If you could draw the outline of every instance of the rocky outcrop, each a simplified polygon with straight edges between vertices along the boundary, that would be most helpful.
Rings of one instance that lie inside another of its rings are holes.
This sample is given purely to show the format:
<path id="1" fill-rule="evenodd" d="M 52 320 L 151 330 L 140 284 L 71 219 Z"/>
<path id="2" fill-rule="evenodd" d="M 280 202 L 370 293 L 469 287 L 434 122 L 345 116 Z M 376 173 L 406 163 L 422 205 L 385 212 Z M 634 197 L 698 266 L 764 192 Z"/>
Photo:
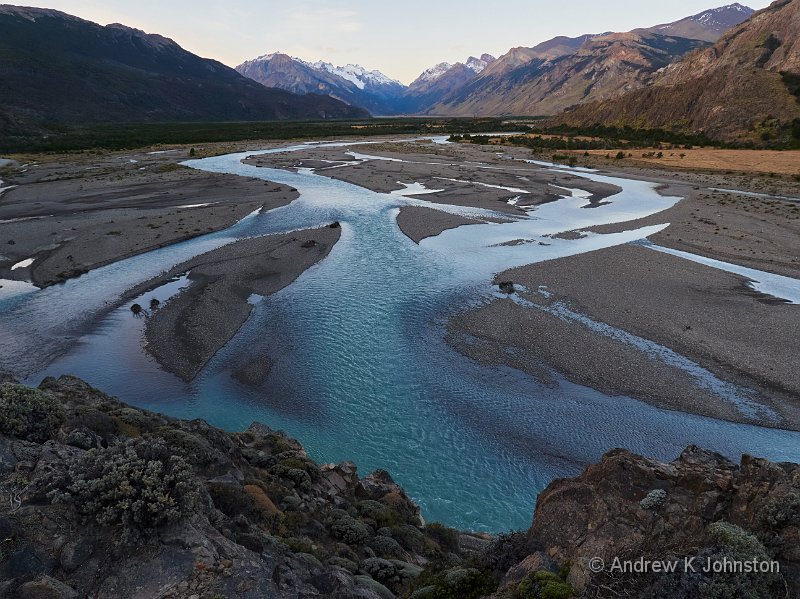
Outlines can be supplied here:
<path id="1" fill-rule="evenodd" d="M 47 378 L 36 391 L 5 381 L 0 388 L 0 598 L 137 597 L 141 598 L 226 597 L 248 598 L 317 597 L 376 599 L 404 593 L 429 563 L 459 563 L 470 550 L 460 548 L 455 531 L 422 522 L 419 508 L 384 470 L 359 478 L 354 464 L 320 465 L 310 460 L 298 442 L 259 423 L 240 433 L 226 433 L 199 420 L 183 421 L 132 408 L 72 377 Z M 51 417 L 42 420 L 39 408 L 48 408 Z"/>
<path id="2" fill-rule="evenodd" d="M 240 598 L 439 599 L 541 599 L 579 597 L 695 598 L 700 597 L 796 597 L 800 587 L 800 464 L 778 464 L 745 455 L 738 465 L 719 455 L 692 446 L 668 464 L 616 449 L 575 478 L 554 481 L 539 495 L 531 530 L 497 537 L 460 533 L 436 523 L 425 524 L 418 507 L 382 469 L 360 478 L 354 464 L 320 465 L 311 460 L 298 442 L 257 422 L 241 433 L 227 433 L 198 420 L 179 420 L 130 407 L 72 377 L 46 378 L 37 390 L 0 378 L 0 598 Z M 736 560 L 778 564 L 780 570 L 763 573 L 616 572 L 613 560 L 698 561 Z"/>
<path id="3" fill-rule="evenodd" d="M 514 590 L 525 577 L 541 570 L 555 570 L 560 565 L 571 565 L 565 579 L 578 595 L 590 597 L 698 597 L 702 588 L 707 596 L 746 596 L 743 589 L 755 589 L 753 597 L 795 597 L 800 590 L 800 468 L 799 464 L 778 464 L 744 455 L 739 466 L 717 454 L 690 446 L 673 462 L 665 463 L 645 458 L 620 449 L 610 452 L 576 478 L 553 481 L 538 497 L 534 518 L 517 563 L 506 572 L 501 587 Z M 738 554 L 741 559 L 776 560 L 780 565 L 780 575 L 762 574 L 685 574 L 681 566 L 676 573 L 623 573 L 614 570 L 614 559 L 682 561 L 694 557 L 698 570 L 706 560 L 722 556 L 734 557 Z"/>

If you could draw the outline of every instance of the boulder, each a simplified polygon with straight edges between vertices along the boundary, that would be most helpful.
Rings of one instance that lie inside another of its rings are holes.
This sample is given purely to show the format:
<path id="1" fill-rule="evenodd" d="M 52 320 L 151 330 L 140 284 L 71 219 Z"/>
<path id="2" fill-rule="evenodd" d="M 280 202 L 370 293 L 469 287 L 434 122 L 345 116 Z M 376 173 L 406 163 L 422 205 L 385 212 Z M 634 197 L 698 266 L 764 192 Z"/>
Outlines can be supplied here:
<path id="1" fill-rule="evenodd" d="M 34 580 L 24 583 L 17 588 L 16 593 L 17 599 L 75 599 L 79 596 L 72 588 L 60 581 L 45 575 Z"/>

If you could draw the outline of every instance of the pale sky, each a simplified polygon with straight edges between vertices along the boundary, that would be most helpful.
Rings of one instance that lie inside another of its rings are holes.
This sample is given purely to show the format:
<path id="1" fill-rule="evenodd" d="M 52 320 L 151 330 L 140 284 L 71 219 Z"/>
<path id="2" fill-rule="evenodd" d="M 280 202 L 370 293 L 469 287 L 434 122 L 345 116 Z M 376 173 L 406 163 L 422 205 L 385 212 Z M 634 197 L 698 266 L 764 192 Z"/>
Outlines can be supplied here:
<path id="1" fill-rule="evenodd" d="M 517 46 L 531 46 L 557 35 L 573 36 L 606 31 L 623 31 L 672 21 L 730 2 L 709 0 L 575 0 L 555 2 L 551 0 L 346 0 L 215 0 L 54 0 L 32 3 L 16 0 L 16 3 L 57 9 L 104 25 L 117 22 L 171 38 L 189 51 L 234 66 L 257 56 L 278 51 L 310 61 L 321 59 L 338 64 L 357 63 L 408 84 L 426 68 L 441 61 L 456 62 L 486 52 L 498 56 Z M 769 0 L 740 2 L 756 9 L 767 7 Z"/>

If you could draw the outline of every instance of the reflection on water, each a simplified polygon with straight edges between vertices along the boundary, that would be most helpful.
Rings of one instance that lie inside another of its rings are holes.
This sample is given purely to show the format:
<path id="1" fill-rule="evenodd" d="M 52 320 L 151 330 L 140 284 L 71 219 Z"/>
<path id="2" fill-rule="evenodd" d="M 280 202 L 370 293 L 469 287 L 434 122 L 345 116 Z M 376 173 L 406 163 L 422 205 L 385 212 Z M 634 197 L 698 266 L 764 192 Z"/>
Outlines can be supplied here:
<path id="1" fill-rule="evenodd" d="M 658 196 L 651 184 L 585 174 L 624 188 L 604 206 L 587 210 L 581 193 L 540 207 L 519 221 L 460 227 L 414 245 L 395 225 L 398 207 L 420 205 L 462 213 L 473 209 L 446 207 L 397 194 L 380 194 L 304 170 L 296 173 L 250 166 L 240 162 L 251 152 L 188 162 L 194 168 L 267 179 L 295 187 L 302 195 L 289 205 L 246 220 L 228 230 L 103 267 L 60 288 L 33 293 L 0 316 L 0 325 L 23 346 L 0 341 L 1 356 L 24 361 L 22 330 L 43 336 L 77 330 L 51 313 L 92 315 L 129 287 L 188 257 L 240 238 L 341 222 L 342 236 L 327 258 L 304 273 L 293 285 L 255 303 L 254 312 L 239 334 L 214 358 L 190 386 L 159 370 L 140 350 L 141 321 L 131 317 L 129 304 L 116 310 L 70 352 L 30 379 L 35 381 L 44 374 L 74 373 L 132 403 L 180 417 L 200 418 L 229 429 L 242 429 L 257 419 L 298 437 L 318 461 L 355 460 L 363 473 L 374 468 L 387 468 L 422 506 L 426 518 L 469 529 L 493 531 L 528 527 L 537 493 L 554 477 L 573 474 L 611 448 L 624 447 L 660 458 L 674 458 L 687 444 L 695 443 L 732 455 L 748 452 L 777 459 L 800 459 L 800 434 L 734 424 L 657 409 L 624 397 L 612 397 L 563 381 L 556 387 L 546 387 L 517 371 L 478 365 L 454 352 L 444 343 L 442 322 L 456 309 L 491 297 L 490 275 L 512 266 L 584 252 L 639 239 L 661 228 L 652 227 L 608 235 L 590 234 L 577 240 L 551 239 L 550 234 L 597 224 L 631 220 L 664 210 L 678 199 Z M 275 364 L 262 389 L 249 388 L 229 376 L 250 355 L 268 354 Z M 180 282 L 137 299 L 143 306 L 153 296 L 164 299 Z M 501 245 L 520 238 L 545 243 Z"/>

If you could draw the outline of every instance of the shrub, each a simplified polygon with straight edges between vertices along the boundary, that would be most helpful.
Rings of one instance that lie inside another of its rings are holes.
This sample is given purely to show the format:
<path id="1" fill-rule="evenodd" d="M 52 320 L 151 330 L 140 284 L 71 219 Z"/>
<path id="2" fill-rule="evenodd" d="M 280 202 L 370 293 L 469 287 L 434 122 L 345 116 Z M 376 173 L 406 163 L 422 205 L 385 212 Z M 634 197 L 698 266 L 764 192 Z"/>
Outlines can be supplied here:
<path id="1" fill-rule="evenodd" d="M 407 524 L 391 527 L 391 535 L 396 540 L 405 548 L 417 552 L 422 551 L 425 546 L 425 537 L 421 531 L 417 528 Z"/>
<path id="2" fill-rule="evenodd" d="M 724 571 L 720 572 L 715 571 L 699 584 L 699 596 L 705 599 L 758 599 L 762 597 L 776 597 L 785 595 L 785 583 L 779 572 L 766 572 L 748 573 Z M 715 549 L 707 559 L 712 563 L 719 563 L 726 559 L 732 562 L 743 562 L 748 561 L 767 562 L 771 561 L 764 547 L 756 537 L 737 526 L 723 521 L 718 521 L 708 526 L 707 531 L 715 545 Z"/>
<path id="3" fill-rule="evenodd" d="M 426 525 L 425 530 L 429 537 L 436 541 L 443 551 L 448 552 L 454 552 L 458 550 L 458 535 L 456 531 L 441 524 L 436 522 Z"/>
<path id="4" fill-rule="evenodd" d="M 425 586 L 420 589 L 420 596 L 438 599 L 473 599 L 493 593 L 497 587 L 497 582 L 488 571 L 484 571 L 473 568 L 456 567 L 446 571 L 431 579 L 422 579 Z"/>
<path id="5" fill-rule="evenodd" d="M 401 546 L 397 541 L 390 537 L 379 535 L 373 538 L 370 542 L 369 545 L 375 552 L 378 556 L 387 557 L 402 557 L 404 552 Z"/>
<path id="6" fill-rule="evenodd" d="M 208 485 L 208 492 L 211 497 L 215 507 L 229 517 L 233 517 L 240 514 L 246 514 L 252 507 L 251 499 L 238 484 L 220 483 L 212 483 Z"/>
<path id="7" fill-rule="evenodd" d="M 562 578 L 557 574 L 547 571 L 538 571 L 525 577 L 518 585 L 518 593 L 522 599 L 568 599 L 574 595 L 574 591 L 571 586 Z"/>
<path id="8" fill-rule="evenodd" d="M 0 432 L 33 442 L 42 443 L 51 438 L 65 420 L 65 416 L 63 406 L 58 400 L 48 393 L 21 385 L 10 383 L 2 383 L 0 387 Z"/>
<path id="9" fill-rule="evenodd" d="M 243 487 L 244 492 L 250 499 L 253 509 L 263 520 L 270 530 L 276 530 L 281 522 L 281 513 L 261 487 L 256 485 L 248 484 Z"/>
<path id="10" fill-rule="evenodd" d="M 330 528 L 334 537 L 350 545 L 360 545 L 366 542 L 372 536 L 372 532 L 368 526 L 352 517 L 348 515 L 343 515 L 334 521 Z"/>
<path id="11" fill-rule="evenodd" d="M 68 474 L 70 481 L 62 497 L 72 502 L 80 513 L 102 525 L 123 526 L 127 540 L 151 533 L 190 514 L 197 502 L 198 493 L 191 468 L 181 457 L 172 454 L 163 440 L 128 440 L 107 449 L 94 449 L 87 452 L 82 459 L 72 464 Z"/>
<path id="12" fill-rule="evenodd" d="M 800 524 L 800 493 L 796 492 L 790 492 L 782 496 L 772 496 L 770 500 L 763 506 L 759 514 L 759 519 L 764 525 L 772 530 L 779 530 L 787 526 L 794 524 Z"/>
<path id="13" fill-rule="evenodd" d="M 360 570 L 376 581 L 391 589 L 397 589 L 403 582 L 404 577 L 402 571 L 390 561 L 380 558 L 375 557 L 365 559 L 360 566 Z"/>
<path id="14" fill-rule="evenodd" d="M 356 574 L 358 570 L 358 565 L 354 562 L 346 558 L 335 556 L 328 559 L 327 562 L 328 566 L 333 567 L 340 568 L 348 571 L 352 574 Z"/>
<path id="15" fill-rule="evenodd" d="M 384 504 L 373 500 L 365 500 L 360 502 L 356 506 L 360 516 L 374 520 L 379 527 L 399 524 L 400 517 Z"/>
<path id="16" fill-rule="evenodd" d="M 640 502 L 640 508 L 647 510 L 657 510 L 665 505 L 667 498 L 667 492 L 662 489 L 654 489 L 647 494 Z"/>
<path id="17" fill-rule="evenodd" d="M 530 553 L 528 544 L 527 533 L 519 531 L 499 535 L 481 558 L 482 565 L 493 571 L 505 573 L 513 566 L 521 561 Z"/>

